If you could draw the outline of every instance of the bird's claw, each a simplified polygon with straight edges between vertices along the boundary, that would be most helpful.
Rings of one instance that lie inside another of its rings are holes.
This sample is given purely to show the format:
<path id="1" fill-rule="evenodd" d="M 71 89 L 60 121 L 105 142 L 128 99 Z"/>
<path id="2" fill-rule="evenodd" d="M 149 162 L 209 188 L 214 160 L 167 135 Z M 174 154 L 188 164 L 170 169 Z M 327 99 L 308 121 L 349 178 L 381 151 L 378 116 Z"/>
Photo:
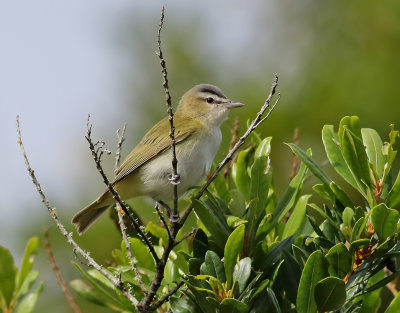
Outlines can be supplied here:
<path id="1" fill-rule="evenodd" d="M 181 174 L 175 174 L 177 175 L 172 174 L 168 177 L 168 181 L 169 180 L 171 184 L 176 185 L 177 185 L 181 182 L 180 175 Z"/>

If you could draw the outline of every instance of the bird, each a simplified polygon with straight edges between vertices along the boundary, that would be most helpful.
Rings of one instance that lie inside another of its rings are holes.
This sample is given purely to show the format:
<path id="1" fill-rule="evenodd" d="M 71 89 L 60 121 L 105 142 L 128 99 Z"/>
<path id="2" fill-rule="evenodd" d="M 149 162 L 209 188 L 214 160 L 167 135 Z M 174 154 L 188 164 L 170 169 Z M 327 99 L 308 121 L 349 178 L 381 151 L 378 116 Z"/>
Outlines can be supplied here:
<path id="1" fill-rule="evenodd" d="M 199 84 L 188 90 L 179 101 L 173 120 L 175 131 L 177 167 L 177 172 L 179 176 L 178 193 L 179 198 L 191 188 L 200 184 L 204 178 L 210 171 L 213 161 L 222 141 L 221 124 L 228 118 L 228 114 L 231 109 L 244 106 L 244 103 L 230 100 L 223 93 L 220 88 L 210 84 Z M 174 199 L 173 186 L 169 180 L 173 174 L 169 117 L 167 116 L 150 129 L 139 143 L 130 153 L 117 169 L 115 178 L 112 183 L 113 187 L 119 194 L 122 199 L 127 200 L 141 196 L 147 196 L 159 203 L 167 203 Z M 115 200 L 108 189 L 90 204 L 73 216 L 72 221 L 80 235 L 84 233 L 106 209 L 115 204 Z"/>

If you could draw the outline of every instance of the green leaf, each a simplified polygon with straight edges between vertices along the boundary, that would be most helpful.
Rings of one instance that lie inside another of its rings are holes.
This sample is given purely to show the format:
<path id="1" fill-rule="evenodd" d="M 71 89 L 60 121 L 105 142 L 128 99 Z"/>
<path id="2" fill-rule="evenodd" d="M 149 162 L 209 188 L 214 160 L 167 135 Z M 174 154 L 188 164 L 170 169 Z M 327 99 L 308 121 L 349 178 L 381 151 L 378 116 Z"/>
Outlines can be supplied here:
<path id="1" fill-rule="evenodd" d="M 398 293 L 394 299 L 392 301 L 389 306 L 386 310 L 385 313 L 396 313 L 400 312 L 400 293 Z"/>
<path id="2" fill-rule="evenodd" d="M 199 258 L 191 258 L 189 261 L 189 273 L 192 275 L 198 275 L 200 274 L 200 270 L 201 266 L 203 263 L 203 259 Z"/>
<path id="3" fill-rule="evenodd" d="M 17 279 L 17 283 L 16 290 L 18 292 L 22 285 L 26 277 L 30 271 L 32 267 L 34 261 L 33 254 L 37 252 L 36 251 L 38 246 L 38 241 L 39 243 L 38 237 L 32 237 L 28 242 L 25 249 L 24 255 L 22 259 L 19 271 L 16 278 Z"/>
<path id="4" fill-rule="evenodd" d="M 245 150 L 244 150 L 239 153 L 236 161 L 233 165 L 232 170 L 232 177 L 238 189 L 240 190 L 247 200 L 249 200 L 250 192 L 251 180 L 247 168 L 248 167 L 251 155 L 252 155 L 253 150 L 251 147 Z"/>
<path id="5" fill-rule="evenodd" d="M 250 276 L 251 272 L 251 259 L 248 257 L 241 259 L 238 264 L 236 264 L 234 271 L 233 278 L 234 282 L 238 295 L 240 295 L 244 290 L 246 288 L 247 282 Z"/>
<path id="6" fill-rule="evenodd" d="M 331 276 L 335 276 L 340 278 L 344 278 L 348 272 L 350 272 L 352 268 L 352 256 L 343 243 L 338 243 L 328 251 L 329 252 L 325 256 L 329 264 L 329 268 L 328 269 Z"/>
<path id="7" fill-rule="evenodd" d="M 209 249 L 208 238 L 207 236 L 202 229 L 198 229 L 194 238 L 193 243 L 193 254 L 194 258 L 199 258 L 203 259 L 205 255 L 205 254 Z"/>
<path id="8" fill-rule="evenodd" d="M 149 252 L 147 247 L 140 239 L 130 237 L 132 238 L 128 238 L 129 241 L 131 246 L 131 250 L 133 255 L 137 260 L 137 266 L 142 267 L 152 271 L 155 271 L 155 265 L 154 260 Z M 125 242 L 126 241 L 122 240 L 122 249 L 126 251 Z"/>
<path id="9" fill-rule="evenodd" d="M 400 216 L 399 212 L 393 209 L 389 209 L 386 205 L 382 203 L 374 207 L 371 211 L 371 221 L 375 231 L 377 235 L 380 240 L 384 240 L 388 237 L 392 236 L 395 232 L 399 221 L 399 216 Z"/>
<path id="10" fill-rule="evenodd" d="M 299 313 L 315 313 L 317 310 L 317 305 L 314 297 L 315 287 L 319 281 L 327 276 L 326 266 L 324 262 L 324 257 L 321 251 L 317 250 L 311 254 L 307 261 L 302 273 L 298 290 L 296 305 L 297 311 Z"/>
<path id="11" fill-rule="evenodd" d="M 26 276 L 22 285 L 18 291 L 16 295 L 16 297 L 17 301 L 18 301 L 28 293 L 30 289 L 36 281 L 38 277 L 39 273 L 38 271 L 34 270 L 32 271 L 30 271 L 27 276 Z"/>
<path id="12" fill-rule="evenodd" d="M 158 225 L 157 225 L 151 221 L 149 221 L 145 229 L 146 232 L 149 232 L 154 236 L 161 239 L 165 245 L 168 241 L 168 234 L 166 229 Z"/>
<path id="13" fill-rule="evenodd" d="M 358 117 L 354 116 L 346 116 L 340 121 L 339 130 L 339 138 L 344 158 L 357 184 L 357 188 L 362 195 L 366 198 L 368 197 L 368 193 L 365 184 L 369 187 L 373 185 L 371 181 L 367 155 L 361 137 L 361 130 Z"/>
<path id="14" fill-rule="evenodd" d="M 43 288 L 43 282 L 40 282 L 39 286 L 38 287 L 35 291 L 36 292 L 31 293 L 22 300 L 18 307 L 16 311 L 16 313 L 30 313 L 32 312 L 37 301 L 38 295 L 42 292 Z"/>
<path id="15" fill-rule="evenodd" d="M 342 203 L 343 207 L 353 207 L 353 204 L 349 197 L 335 182 L 331 182 L 329 186 L 333 192 L 336 199 L 340 201 Z"/>
<path id="16" fill-rule="evenodd" d="M 87 284 L 83 281 L 79 279 L 77 279 L 70 282 L 70 286 L 74 289 L 77 294 L 86 300 L 101 306 L 107 306 L 107 304 L 104 300 L 102 295 L 95 289 L 91 286 Z"/>
<path id="17" fill-rule="evenodd" d="M 400 170 L 399 172 L 395 182 L 393 186 L 389 192 L 387 196 L 385 201 L 386 205 L 390 208 L 394 208 L 396 206 L 400 203 Z"/>
<path id="18" fill-rule="evenodd" d="M 256 159 L 264 156 L 265 157 L 269 156 L 269 155 L 271 151 L 271 143 L 272 137 L 265 137 L 259 144 L 255 152 L 254 156 Z"/>
<path id="19" fill-rule="evenodd" d="M 301 268 L 302 269 L 303 269 L 306 263 L 307 259 L 307 255 L 306 251 L 302 249 L 296 245 L 293 244 L 292 246 L 293 254 L 297 262 Z"/>
<path id="20" fill-rule="evenodd" d="M 291 208 L 294 204 L 301 188 L 306 175 L 308 170 L 303 161 L 300 166 L 299 170 L 295 177 L 291 180 L 288 187 L 285 191 L 282 197 L 281 197 L 274 210 L 273 217 L 273 221 L 270 226 L 275 226 L 277 222 L 279 222 Z M 311 153 L 311 151 L 308 152 Z"/>
<path id="21" fill-rule="evenodd" d="M 198 311 L 195 305 L 190 299 L 180 298 L 174 296 L 172 297 L 171 297 L 169 302 L 171 306 L 173 313 L 191 313 L 198 312 Z"/>
<path id="22" fill-rule="evenodd" d="M 16 274 L 16 270 L 14 266 L 14 261 L 12 256 L 9 250 L 2 246 L 0 246 L 0 303 L 0 307 L 8 307 L 12 298 L 15 286 Z"/>
<path id="23" fill-rule="evenodd" d="M 220 308 L 220 313 L 244 313 L 248 312 L 248 306 L 244 303 L 232 298 L 224 298 L 226 299 L 222 300 Z"/>
<path id="24" fill-rule="evenodd" d="M 235 229 L 231 234 L 228 239 L 225 246 L 224 253 L 224 264 L 226 276 L 227 287 L 228 291 L 232 285 L 233 273 L 235 264 L 237 263 L 237 259 L 241 251 L 242 251 L 244 239 L 245 225 L 241 225 Z"/>
<path id="25" fill-rule="evenodd" d="M 223 262 L 222 262 L 217 254 L 214 251 L 208 250 L 205 256 L 205 263 L 204 261 L 206 271 L 204 274 L 212 276 L 216 278 L 221 282 L 225 282 L 226 278 L 225 275 L 225 271 Z"/>
<path id="26" fill-rule="evenodd" d="M 217 223 L 214 215 L 211 210 L 202 200 L 198 200 L 193 198 L 192 203 L 196 214 L 200 219 L 208 231 L 212 234 L 214 239 L 220 247 L 224 247 L 227 237 L 225 233 Z"/>
<path id="27" fill-rule="evenodd" d="M 315 289 L 315 299 L 317 306 L 318 310 L 321 312 L 333 311 L 341 309 L 346 300 L 346 288 L 345 284 L 343 280 L 336 277 L 328 277 L 321 280 L 316 284 Z"/>
<path id="28" fill-rule="evenodd" d="M 282 250 L 284 258 L 284 261 L 281 266 L 281 269 L 278 274 L 279 279 L 283 281 L 283 286 L 287 296 L 292 303 L 296 303 L 297 293 L 298 288 L 301 275 L 301 270 L 299 265 L 295 259 L 292 255 L 288 250 Z"/>
<path id="29" fill-rule="evenodd" d="M 298 200 L 289 219 L 286 224 L 282 235 L 282 239 L 284 239 L 290 236 L 295 234 L 305 223 L 306 209 L 308 201 L 308 199 L 312 196 L 310 195 L 302 195 Z"/>
<path id="30" fill-rule="evenodd" d="M 307 153 L 298 146 L 292 143 L 286 143 L 291 149 L 293 152 L 295 154 L 301 159 L 312 173 L 324 183 L 322 184 L 329 186 L 329 185 L 332 181 L 332 180 L 312 159 Z"/>
<path id="31" fill-rule="evenodd" d="M 245 214 L 246 210 L 245 200 L 243 194 L 237 189 L 233 189 L 230 191 L 231 195 L 231 200 L 229 203 L 229 207 L 231 211 L 232 214 L 238 217 L 242 217 Z"/>
<path id="32" fill-rule="evenodd" d="M 352 231 L 352 227 L 353 223 L 354 212 L 350 207 L 346 207 L 343 212 L 342 216 L 343 224 L 346 227 L 348 227 L 350 232 Z"/>
<path id="33" fill-rule="evenodd" d="M 383 143 L 379 135 L 376 130 L 369 128 L 362 128 L 361 131 L 363 142 L 366 147 L 366 151 L 369 161 L 373 166 L 379 179 L 383 177 L 384 166 L 386 162 L 386 158 L 383 154 Z"/>
<path id="34" fill-rule="evenodd" d="M 256 158 L 251 168 L 251 178 L 250 195 L 250 199 L 258 199 L 257 209 L 255 210 L 255 214 L 254 218 L 256 220 L 264 213 L 265 215 L 265 208 L 267 203 L 269 190 L 269 186 L 271 178 L 271 175 L 266 172 L 267 171 L 268 161 L 266 156 L 260 156 L 262 157 Z M 249 217 L 251 219 L 254 217 Z"/>
<path id="35" fill-rule="evenodd" d="M 352 186 L 357 189 L 358 187 L 357 183 L 352 173 L 345 160 L 340 146 L 338 134 L 334 130 L 333 125 L 324 125 L 322 132 L 322 136 L 323 142 L 328 159 L 331 164 L 339 175 L 340 175 Z"/>

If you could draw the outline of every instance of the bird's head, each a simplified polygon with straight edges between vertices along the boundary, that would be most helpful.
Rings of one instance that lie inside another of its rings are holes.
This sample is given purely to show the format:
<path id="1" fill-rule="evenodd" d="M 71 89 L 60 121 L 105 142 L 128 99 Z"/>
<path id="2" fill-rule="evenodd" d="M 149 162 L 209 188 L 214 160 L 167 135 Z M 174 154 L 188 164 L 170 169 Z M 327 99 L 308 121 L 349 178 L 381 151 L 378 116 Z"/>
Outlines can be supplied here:
<path id="1" fill-rule="evenodd" d="M 182 97 L 179 103 L 176 113 L 179 116 L 194 119 L 206 126 L 215 126 L 219 127 L 223 121 L 227 119 L 230 109 L 244 106 L 243 103 L 230 100 L 226 97 L 218 87 L 208 84 L 201 84 L 195 86 L 186 92 Z"/>

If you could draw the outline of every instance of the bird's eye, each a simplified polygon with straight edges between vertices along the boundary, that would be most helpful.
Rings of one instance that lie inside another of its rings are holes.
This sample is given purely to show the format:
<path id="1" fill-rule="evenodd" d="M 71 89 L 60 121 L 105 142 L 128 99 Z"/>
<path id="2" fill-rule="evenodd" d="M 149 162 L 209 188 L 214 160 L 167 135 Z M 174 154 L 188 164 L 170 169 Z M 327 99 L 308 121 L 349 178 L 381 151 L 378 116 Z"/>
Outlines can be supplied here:
<path id="1" fill-rule="evenodd" d="M 214 99 L 211 97 L 207 97 L 206 100 L 206 102 L 210 104 L 214 102 Z"/>

